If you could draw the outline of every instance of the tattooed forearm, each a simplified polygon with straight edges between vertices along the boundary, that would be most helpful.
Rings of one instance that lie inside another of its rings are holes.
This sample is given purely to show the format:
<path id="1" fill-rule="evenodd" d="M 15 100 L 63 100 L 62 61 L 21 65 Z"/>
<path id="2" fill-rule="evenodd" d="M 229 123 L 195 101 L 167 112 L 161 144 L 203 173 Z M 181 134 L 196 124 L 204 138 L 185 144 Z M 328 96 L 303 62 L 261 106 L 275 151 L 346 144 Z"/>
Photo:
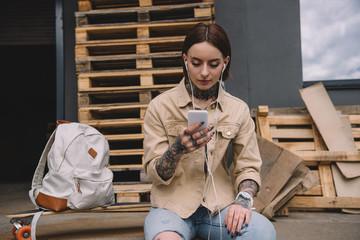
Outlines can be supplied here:
<path id="1" fill-rule="evenodd" d="M 258 184 L 255 181 L 247 179 L 243 181 L 242 181 L 239 186 L 239 192 L 245 192 L 249 193 L 252 197 L 256 196 L 257 191 L 258 192 L 259 188 Z M 242 196 L 240 195 L 235 201 L 235 203 L 247 209 L 251 210 L 251 201 L 250 199 L 246 199 Z"/>
<path id="2" fill-rule="evenodd" d="M 177 166 L 180 159 L 183 154 L 187 153 L 187 149 L 181 143 L 180 135 L 176 140 L 167 150 L 163 155 L 161 158 L 159 158 L 156 164 L 156 169 L 160 177 L 165 181 L 171 178 L 175 172 Z"/>
<path id="3" fill-rule="evenodd" d="M 241 182 L 239 186 L 239 191 L 245 191 L 249 193 L 252 197 L 256 196 L 257 192 L 258 192 L 259 188 L 258 184 L 254 181 L 249 179 L 246 179 Z"/>
<path id="4" fill-rule="evenodd" d="M 245 208 L 250 210 L 251 206 L 251 201 L 243 198 L 241 197 L 240 197 L 235 200 L 235 204 L 237 204 Z"/>

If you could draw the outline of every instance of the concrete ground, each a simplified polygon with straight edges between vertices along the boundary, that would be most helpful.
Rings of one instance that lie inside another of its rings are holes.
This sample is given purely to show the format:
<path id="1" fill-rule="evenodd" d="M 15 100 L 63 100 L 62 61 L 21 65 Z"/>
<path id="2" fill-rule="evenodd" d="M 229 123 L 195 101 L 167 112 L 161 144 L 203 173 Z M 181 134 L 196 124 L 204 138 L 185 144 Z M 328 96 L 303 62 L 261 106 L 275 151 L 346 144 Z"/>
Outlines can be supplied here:
<path id="1" fill-rule="evenodd" d="M 37 234 L 37 239 L 119 239 L 140 240 L 144 240 L 143 227 L 143 223 L 146 213 L 123 213 L 110 212 L 106 213 L 78 213 L 47 216 L 41 217 L 38 223 Z M 329 240 L 360 240 L 360 215 L 356 215 L 328 212 L 290 212 L 289 217 L 276 217 L 273 223 L 277 232 L 277 240 L 320 240 L 324 239 Z M 5 216 L 10 213 L 26 210 L 33 209 L 33 206 L 28 197 L 27 193 L 30 188 L 30 183 L 12 183 L 10 184 L 0 183 L 0 239 L 9 240 L 14 238 L 11 233 L 12 227 L 9 221 Z"/>

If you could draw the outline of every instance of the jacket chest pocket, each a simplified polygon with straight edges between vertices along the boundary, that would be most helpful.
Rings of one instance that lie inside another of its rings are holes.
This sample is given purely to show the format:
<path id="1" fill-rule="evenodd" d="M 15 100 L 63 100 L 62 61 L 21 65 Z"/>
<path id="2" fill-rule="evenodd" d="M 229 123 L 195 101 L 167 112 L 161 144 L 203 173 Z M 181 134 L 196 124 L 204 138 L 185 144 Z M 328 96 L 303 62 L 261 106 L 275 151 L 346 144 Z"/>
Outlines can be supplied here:
<path id="1" fill-rule="evenodd" d="M 217 126 L 218 139 L 216 140 L 220 143 L 228 143 L 238 134 L 239 130 L 239 126 L 238 126 L 234 124 L 230 124 L 225 126 L 226 125 Z"/>
<path id="2" fill-rule="evenodd" d="M 179 136 L 180 132 L 186 127 L 185 123 L 181 122 L 177 122 L 175 123 L 171 123 L 166 126 L 166 129 L 169 140 L 169 145 L 173 144 L 178 136 Z"/>

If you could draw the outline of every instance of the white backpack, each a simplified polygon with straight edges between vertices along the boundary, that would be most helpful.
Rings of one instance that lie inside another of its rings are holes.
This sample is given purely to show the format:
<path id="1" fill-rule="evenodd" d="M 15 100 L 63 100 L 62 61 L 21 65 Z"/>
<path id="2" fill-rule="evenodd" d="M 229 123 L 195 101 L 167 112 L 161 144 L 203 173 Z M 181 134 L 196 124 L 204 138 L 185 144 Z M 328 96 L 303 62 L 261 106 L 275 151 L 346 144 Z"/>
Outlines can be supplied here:
<path id="1" fill-rule="evenodd" d="M 112 205 L 115 201 L 112 182 L 113 180 L 113 174 L 111 170 L 107 168 L 109 160 L 109 146 L 105 137 L 93 127 L 78 123 L 71 123 L 67 122 L 59 125 L 52 134 L 45 147 L 33 177 L 32 188 L 29 192 L 30 199 L 36 206 L 55 211 L 61 211 L 69 208 L 75 210 L 88 209 L 100 206 Z M 46 163 L 47 161 L 49 172 L 43 177 Z"/>

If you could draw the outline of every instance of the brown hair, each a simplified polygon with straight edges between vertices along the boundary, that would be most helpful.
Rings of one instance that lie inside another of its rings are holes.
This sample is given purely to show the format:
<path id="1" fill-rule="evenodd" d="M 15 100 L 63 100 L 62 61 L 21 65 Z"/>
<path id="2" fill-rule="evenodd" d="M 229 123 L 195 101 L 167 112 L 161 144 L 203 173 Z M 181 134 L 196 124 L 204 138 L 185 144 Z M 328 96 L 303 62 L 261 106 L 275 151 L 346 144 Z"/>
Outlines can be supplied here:
<path id="1" fill-rule="evenodd" d="M 229 77 L 231 57 L 231 49 L 230 42 L 227 35 L 226 31 L 220 26 L 216 24 L 209 24 L 199 23 L 193 27 L 187 35 L 184 41 L 182 51 L 182 55 L 185 54 L 187 55 L 188 50 L 195 44 L 200 43 L 205 41 L 213 45 L 220 50 L 224 58 L 230 55 L 230 61 L 229 61 L 225 70 L 223 74 L 223 82 Z M 186 72 L 185 64 L 183 58 L 181 58 L 184 73 Z M 187 74 L 183 75 L 187 78 Z"/>

